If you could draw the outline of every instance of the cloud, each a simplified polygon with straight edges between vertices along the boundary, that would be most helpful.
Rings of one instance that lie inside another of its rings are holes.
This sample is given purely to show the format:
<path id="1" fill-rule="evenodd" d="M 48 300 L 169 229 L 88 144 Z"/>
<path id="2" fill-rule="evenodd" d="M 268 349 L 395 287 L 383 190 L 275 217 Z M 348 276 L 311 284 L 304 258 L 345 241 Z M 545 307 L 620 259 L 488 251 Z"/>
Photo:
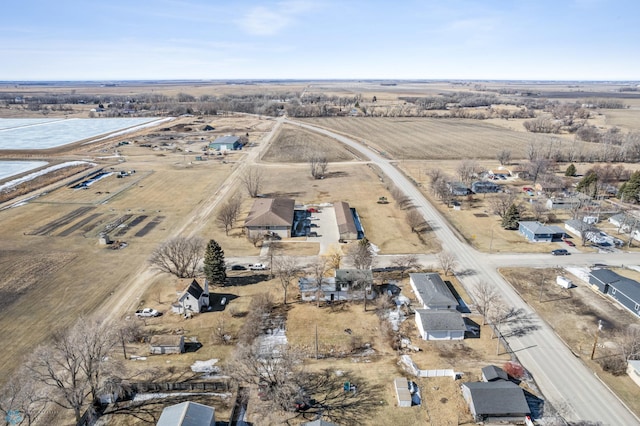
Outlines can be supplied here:
<path id="1" fill-rule="evenodd" d="M 249 34 L 263 36 L 271 36 L 277 34 L 287 27 L 294 24 L 301 15 L 313 9 L 314 5 L 311 2 L 298 0 L 292 1 L 284 1 L 276 3 L 273 7 L 257 6 L 252 8 L 237 22 L 241 28 Z"/>

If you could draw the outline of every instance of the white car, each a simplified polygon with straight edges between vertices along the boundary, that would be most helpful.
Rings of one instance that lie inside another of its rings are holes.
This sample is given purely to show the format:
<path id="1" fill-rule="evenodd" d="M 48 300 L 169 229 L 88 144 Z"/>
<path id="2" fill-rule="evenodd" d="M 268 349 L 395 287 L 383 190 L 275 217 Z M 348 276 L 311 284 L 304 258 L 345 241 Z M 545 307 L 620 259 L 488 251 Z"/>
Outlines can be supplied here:
<path id="1" fill-rule="evenodd" d="M 143 308 L 145 309 L 135 311 L 135 315 L 138 317 L 156 317 L 160 315 L 160 314 L 157 310 L 150 308 Z"/>
<path id="2" fill-rule="evenodd" d="M 269 269 L 263 264 L 261 263 L 258 263 L 254 264 L 250 264 L 249 267 L 250 270 L 265 270 Z"/>

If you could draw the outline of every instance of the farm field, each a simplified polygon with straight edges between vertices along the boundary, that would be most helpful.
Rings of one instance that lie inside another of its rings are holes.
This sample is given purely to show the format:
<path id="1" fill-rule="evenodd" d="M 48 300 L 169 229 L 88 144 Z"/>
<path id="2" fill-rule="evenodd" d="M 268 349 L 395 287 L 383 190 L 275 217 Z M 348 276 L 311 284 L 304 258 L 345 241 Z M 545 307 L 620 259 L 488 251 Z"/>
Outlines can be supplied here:
<path id="1" fill-rule="evenodd" d="M 634 109 L 608 110 L 602 111 L 605 116 L 606 124 L 612 126 L 617 126 L 622 128 L 629 129 L 635 131 L 640 131 L 640 109 Z"/>
<path id="2" fill-rule="evenodd" d="M 275 140 L 260 160 L 272 163 L 286 163 L 290 162 L 301 163 L 307 163 L 312 155 L 321 154 L 326 157 L 327 161 L 332 162 L 350 161 L 356 159 L 356 154 L 352 153 L 341 144 L 333 139 L 317 133 L 291 125 L 284 125 L 280 130 Z"/>
<path id="3" fill-rule="evenodd" d="M 307 118 L 300 121 L 328 128 L 342 134 L 351 136 L 372 146 L 385 155 L 394 159 L 442 160 L 467 158 L 484 159 L 494 158 L 501 149 L 509 149 L 512 153 L 512 158 L 525 158 L 527 146 L 533 141 L 542 137 L 527 133 L 515 131 L 477 120 L 421 118 L 367 118 L 351 117 L 349 118 Z"/>

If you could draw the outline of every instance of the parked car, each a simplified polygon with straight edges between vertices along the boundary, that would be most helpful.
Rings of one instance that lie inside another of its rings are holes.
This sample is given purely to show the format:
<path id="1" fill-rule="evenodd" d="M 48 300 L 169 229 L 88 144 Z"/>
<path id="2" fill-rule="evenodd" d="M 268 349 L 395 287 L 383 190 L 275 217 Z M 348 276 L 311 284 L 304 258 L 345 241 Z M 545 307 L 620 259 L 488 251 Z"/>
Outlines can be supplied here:
<path id="1" fill-rule="evenodd" d="M 308 233 L 308 236 L 311 237 L 318 237 L 318 236 L 317 232 L 313 231 L 312 231 Z"/>
<path id="2" fill-rule="evenodd" d="M 155 317 L 160 316 L 160 314 L 157 310 L 150 308 L 143 308 L 145 309 L 137 310 L 134 314 L 138 317 Z"/>
<path id="3" fill-rule="evenodd" d="M 250 270 L 266 270 L 268 269 L 265 264 L 259 263 L 255 263 L 257 264 L 250 264 L 249 267 Z"/>
<path id="4" fill-rule="evenodd" d="M 247 270 L 247 268 L 245 266 L 241 265 L 233 265 L 231 268 L 231 270 L 239 271 L 243 270 Z"/>
<path id="5" fill-rule="evenodd" d="M 555 256 L 562 255 L 570 255 L 570 253 L 565 249 L 556 249 L 551 252 L 551 254 Z"/>
<path id="6" fill-rule="evenodd" d="M 564 242 L 571 247 L 575 247 L 575 243 L 574 243 L 570 240 L 565 239 Z"/>

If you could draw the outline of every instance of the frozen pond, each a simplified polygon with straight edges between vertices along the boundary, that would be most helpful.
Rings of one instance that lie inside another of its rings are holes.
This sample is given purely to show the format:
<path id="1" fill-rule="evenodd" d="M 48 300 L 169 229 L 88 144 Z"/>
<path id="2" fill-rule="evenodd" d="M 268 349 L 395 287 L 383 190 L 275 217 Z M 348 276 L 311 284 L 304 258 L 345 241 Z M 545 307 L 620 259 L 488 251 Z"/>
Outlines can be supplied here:
<path id="1" fill-rule="evenodd" d="M 160 119 L 156 118 L 96 118 L 94 119 L 0 119 L 0 149 L 24 150 L 33 149 L 46 149 L 61 146 L 81 140 L 111 133 L 124 129 L 135 127 L 142 127 L 146 124 Z"/>
<path id="2" fill-rule="evenodd" d="M 47 165 L 48 163 L 44 161 L 0 161 L 0 181 L 12 176 L 16 175 Z"/>

